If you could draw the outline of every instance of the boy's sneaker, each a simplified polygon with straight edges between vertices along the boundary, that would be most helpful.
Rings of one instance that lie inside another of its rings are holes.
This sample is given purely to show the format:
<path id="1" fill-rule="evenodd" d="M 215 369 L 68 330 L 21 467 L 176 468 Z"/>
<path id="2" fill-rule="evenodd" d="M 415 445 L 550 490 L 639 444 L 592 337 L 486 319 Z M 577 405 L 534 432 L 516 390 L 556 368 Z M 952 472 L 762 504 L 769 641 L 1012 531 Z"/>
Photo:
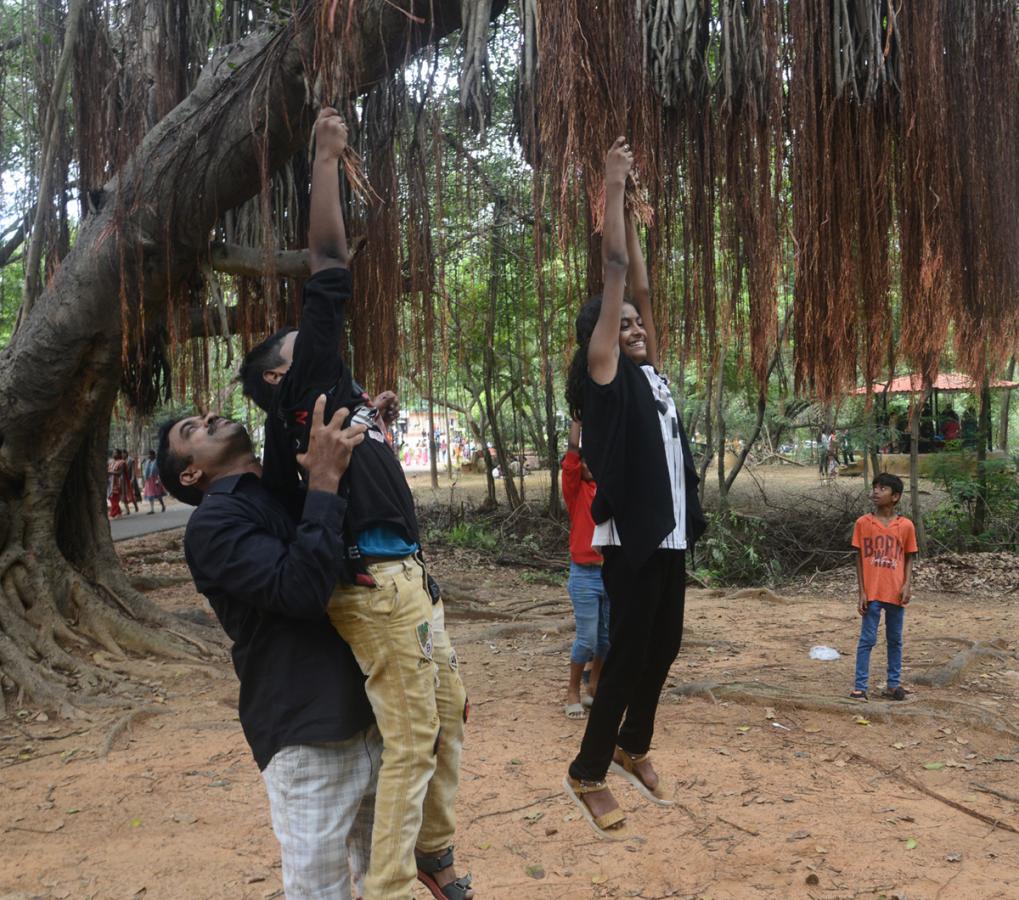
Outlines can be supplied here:
<path id="1" fill-rule="evenodd" d="M 905 701 L 907 695 L 905 690 L 901 685 L 894 688 L 886 689 L 882 695 L 885 698 L 895 701 Z"/>
<path id="2" fill-rule="evenodd" d="M 858 690 L 853 690 L 849 695 L 850 699 L 861 701 L 868 701 L 868 695 L 866 691 Z"/>

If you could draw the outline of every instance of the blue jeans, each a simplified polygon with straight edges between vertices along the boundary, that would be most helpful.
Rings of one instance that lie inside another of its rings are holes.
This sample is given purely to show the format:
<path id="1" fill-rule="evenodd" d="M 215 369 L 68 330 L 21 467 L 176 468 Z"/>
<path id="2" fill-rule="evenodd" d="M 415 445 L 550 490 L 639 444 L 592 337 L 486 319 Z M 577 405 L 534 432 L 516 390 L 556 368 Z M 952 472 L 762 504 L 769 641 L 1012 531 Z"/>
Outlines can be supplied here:
<path id="1" fill-rule="evenodd" d="M 867 691 L 868 685 L 870 656 L 877 639 L 877 634 L 882 608 L 885 612 L 885 621 L 888 659 L 887 676 L 887 686 L 890 691 L 900 685 L 902 657 L 902 642 L 904 615 L 905 609 L 902 605 L 871 601 L 868 605 L 866 614 L 862 617 L 861 632 L 857 650 L 855 678 L 855 690 Z"/>
<path id="2" fill-rule="evenodd" d="M 567 590 L 572 601 L 576 623 L 576 636 L 572 648 L 570 660 L 572 664 L 583 664 L 596 657 L 604 660 L 609 646 L 609 600 L 603 584 L 601 566 L 580 564 L 571 561 Z"/>

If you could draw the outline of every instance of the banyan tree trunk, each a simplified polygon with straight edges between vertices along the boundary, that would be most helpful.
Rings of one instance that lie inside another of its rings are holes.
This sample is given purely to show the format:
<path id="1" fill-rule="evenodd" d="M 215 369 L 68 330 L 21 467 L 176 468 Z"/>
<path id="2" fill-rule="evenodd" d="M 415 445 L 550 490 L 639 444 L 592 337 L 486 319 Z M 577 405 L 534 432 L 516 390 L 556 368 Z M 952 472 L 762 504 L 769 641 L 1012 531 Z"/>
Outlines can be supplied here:
<path id="1" fill-rule="evenodd" d="M 102 648 L 119 657 L 127 652 L 185 658 L 208 651 L 194 627 L 161 610 L 129 585 L 114 551 L 105 514 L 105 464 L 108 424 L 121 374 L 122 298 L 128 306 L 128 322 L 138 317 L 137 298 L 145 297 L 145 319 L 151 323 L 162 315 L 162 298 L 176 296 L 207 254 L 210 230 L 219 215 L 258 193 L 263 171 L 273 172 L 306 141 L 311 124 L 304 65 L 312 58 L 319 4 L 308 4 L 281 29 L 260 32 L 242 40 L 207 66 L 191 94 L 151 130 L 123 169 L 105 185 L 101 209 L 81 224 L 77 241 L 0 357 L 0 685 L 0 717 L 12 695 L 68 715 L 91 703 L 105 703 L 114 675 L 73 650 Z M 382 0 L 359 0 L 341 63 L 351 72 L 354 89 L 373 82 L 425 43 L 460 27 L 461 0 L 413 0 L 413 21 L 405 7 Z"/>

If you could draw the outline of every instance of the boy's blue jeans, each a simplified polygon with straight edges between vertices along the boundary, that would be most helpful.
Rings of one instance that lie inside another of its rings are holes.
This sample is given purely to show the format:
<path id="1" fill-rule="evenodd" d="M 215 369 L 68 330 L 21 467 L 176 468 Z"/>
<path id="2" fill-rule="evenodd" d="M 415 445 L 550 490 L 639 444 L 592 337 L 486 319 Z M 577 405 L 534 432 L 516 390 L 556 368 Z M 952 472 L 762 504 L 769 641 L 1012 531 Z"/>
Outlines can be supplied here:
<path id="1" fill-rule="evenodd" d="M 609 600 L 603 584 L 601 566 L 581 564 L 571 561 L 567 590 L 573 605 L 576 624 L 576 636 L 572 648 L 570 660 L 572 664 L 583 664 L 594 658 L 605 659 L 609 645 Z"/>
<path id="2" fill-rule="evenodd" d="M 888 659 L 887 674 L 887 688 L 891 690 L 900 685 L 902 658 L 902 639 L 905 608 L 900 605 L 871 600 L 868 605 L 866 614 L 862 617 L 861 632 L 857 650 L 855 678 L 855 690 L 866 691 L 868 687 L 870 655 L 875 644 L 882 608 L 885 612 L 885 621 Z"/>

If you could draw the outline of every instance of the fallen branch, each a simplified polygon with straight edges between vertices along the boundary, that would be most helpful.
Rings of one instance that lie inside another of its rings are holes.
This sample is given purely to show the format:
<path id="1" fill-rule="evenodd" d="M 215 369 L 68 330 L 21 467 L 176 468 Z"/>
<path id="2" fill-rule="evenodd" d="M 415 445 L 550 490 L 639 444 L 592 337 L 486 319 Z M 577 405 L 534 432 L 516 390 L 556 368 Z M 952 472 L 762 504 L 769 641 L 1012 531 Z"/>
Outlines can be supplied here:
<path id="1" fill-rule="evenodd" d="M 1019 829 L 1007 822 L 987 815 L 962 804 L 928 788 L 921 783 L 899 772 L 897 767 L 890 767 L 851 751 L 848 758 L 858 760 L 871 766 L 887 776 L 895 779 L 932 798 L 937 800 L 962 813 L 994 827 L 1014 833 L 1019 835 Z"/>
<path id="2" fill-rule="evenodd" d="M 989 794 L 1008 801 L 1019 804 L 1019 796 L 1015 795 L 975 782 L 971 782 L 970 787 L 977 791 Z"/>
<path id="3" fill-rule="evenodd" d="M 545 796 L 529 803 L 509 809 L 492 811 L 480 814 L 470 821 L 468 828 L 479 820 L 490 817 L 502 815 L 506 815 L 522 811 L 545 802 L 558 798 L 562 796 L 562 792 L 557 792 Z"/>
<path id="4" fill-rule="evenodd" d="M 917 719 L 923 721 L 938 719 L 963 724 L 982 731 L 1019 738 L 1019 729 L 1000 715 L 960 702 L 937 698 L 937 706 L 930 701 L 894 702 L 870 702 L 865 706 L 852 699 L 802 693 L 757 682 L 716 683 L 712 682 L 695 682 L 677 686 L 670 691 L 674 696 L 705 697 L 716 703 L 723 700 L 775 707 L 812 710 L 820 712 L 860 714 L 864 711 L 868 718 L 876 720 L 891 719 Z M 948 712 L 936 706 L 948 707 Z"/>

